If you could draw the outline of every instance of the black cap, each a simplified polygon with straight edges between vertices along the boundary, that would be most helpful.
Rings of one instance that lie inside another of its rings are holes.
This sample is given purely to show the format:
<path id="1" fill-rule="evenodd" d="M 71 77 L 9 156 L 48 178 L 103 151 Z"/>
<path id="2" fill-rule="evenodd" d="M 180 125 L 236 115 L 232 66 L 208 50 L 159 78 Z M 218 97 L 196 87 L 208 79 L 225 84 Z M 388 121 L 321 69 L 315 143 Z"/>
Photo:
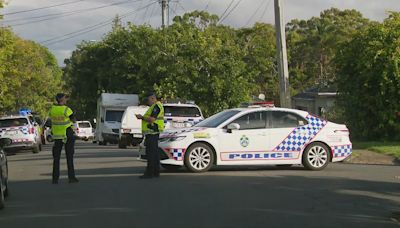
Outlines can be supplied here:
<path id="1" fill-rule="evenodd" d="M 68 95 L 67 95 L 63 93 L 58 93 L 55 98 L 56 98 L 57 102 L 58 101 L 64 97 L 67 97 L 68 99 Z"/>
<path id="2" fill-rule="evenodd" d="M 157 95 L 153 92 L 148 92 L 145 97 L 147 98 L 152 96 L 156 96 Z"/>

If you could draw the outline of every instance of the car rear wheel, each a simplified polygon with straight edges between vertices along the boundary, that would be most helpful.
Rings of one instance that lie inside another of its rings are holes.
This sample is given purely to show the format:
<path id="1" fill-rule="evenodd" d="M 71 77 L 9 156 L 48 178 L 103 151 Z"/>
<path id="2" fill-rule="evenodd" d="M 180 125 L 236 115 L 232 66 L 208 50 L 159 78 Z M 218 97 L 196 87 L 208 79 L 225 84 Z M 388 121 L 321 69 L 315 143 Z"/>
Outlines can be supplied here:
<path id="1" fill-rule="evenodd" d="M 188 149 L 185 155 L 185 165 L 190 171 L 195 172 L 205 172 L 209 170 L 212 166 L 214 162 L 214 154 L 212 149 L 207 145 L 203 143 L 195 143 Z"/>
<path id="2" fill-rule="evenodd" d="M 40 145 L 35 145 L 33 149 L 32 148 L 32 152 L 36 154 L 36 153 L 40 153 L 38 152 L 42 149 L 40 149 Z"/>
<path id="3" fill-rule="evenodd" d="M 324 169 L 328 164 L 330 160 L 330 153 L 326 145 L 325 145 L 321 143 L 312 143 L 307 147 L 303 153 L 302 163 L 306 169 L 318 171 Z"/>
<path id="4" fill-rule="evenodd" d="M 126 149 L 127 147 L 127 145 L 125 144 L 126 143 L 121 140 L 119 141 L 118 142 L 118 148 L 122 149 Z"/>

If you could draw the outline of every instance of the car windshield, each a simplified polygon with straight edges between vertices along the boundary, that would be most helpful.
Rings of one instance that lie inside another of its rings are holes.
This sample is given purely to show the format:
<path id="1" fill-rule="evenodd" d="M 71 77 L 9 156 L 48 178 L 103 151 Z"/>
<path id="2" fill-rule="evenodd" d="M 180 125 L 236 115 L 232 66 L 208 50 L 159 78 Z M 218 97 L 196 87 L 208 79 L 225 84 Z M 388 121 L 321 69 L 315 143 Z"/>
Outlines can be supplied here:
<path id="1" fill-rule="evenodd" d="M 89 122 L 80 122 L 79 124 L 78 122 L 78 127 L 81 128 L 91 128 L 91 126 Z"/>
<path id="2" fill-rule="evenodd" d="M 28 120 L 25 118 L 18 118 L 14 119 L 4 119 L 0 120 L 0 128 L 11 127 L 15 127 L 24 126 L 28 124 Z"/>
<path id="3" fill-rule="evenodd" d="M 174 106 L 164 106 L 164 115 L 168 117 L 200 117 L 201 115 L 200 110 L 196 107 L 192 107 Z"/>
<path id="4" fill-rule="evenodd" d="M 204 127 L 213 128 L 217 127 L 227 120 L 240 112 L 239 110 L 226 110 L 212 116 L 197 124 L 196 127 Z"/>
<path id="5" fill-rule="evenodd" d="M 110 121 L 121 122 L 121 121 L 124 111 L 108 110 L 106 112 L 106 121 Z"/>

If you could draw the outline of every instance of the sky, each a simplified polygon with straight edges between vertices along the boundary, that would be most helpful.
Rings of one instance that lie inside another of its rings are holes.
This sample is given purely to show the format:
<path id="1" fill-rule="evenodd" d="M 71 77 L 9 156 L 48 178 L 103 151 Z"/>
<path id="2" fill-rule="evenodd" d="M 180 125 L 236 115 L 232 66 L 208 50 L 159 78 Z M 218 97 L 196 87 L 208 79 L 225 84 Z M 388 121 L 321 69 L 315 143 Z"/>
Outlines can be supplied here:
<path id="1" fill-rule="evenodd" d="M 0 26 L 10 26 L 21 38 L 33 40 L 47 46 L 55 55 L 61 67 L 64 63 L 64 59 L 70 57 L 71 53 L 82 40 L 94 41 L 99 40 L 111 29 L 111 21 L 117 14 L 123 17 L 123 23 L 129 21 L 136 24 L 146 23 L 158 28 L 161 23 L 161 7 L 157 0 L 5 0 L 8 4 L 0 12 L 4 17 L 0 22 Z M 221 22 L 234 27 L 242 27 L 251 26 L 256 22 L 264 22 L 274 24 L 274 17 L 273 10 L 274 0 L 232 0 L 196 0 L 170 0 L 170 13 L 171 17 L 195 10 L 206 10 L 219 16 L 223 14 L 229 5 L 227 12 L 233 11 Z M 292 19 L 306 19 L 319 15 L 321 11 L 334 7 L 342 9 L 355 9 L 361 12 L 364 16 L 373 20 L 381 21 L 388 16 L 388 11 L 400 11 L 400 0 L 282 0 L 284 9 L 284 16 L 286 23 Z"/>

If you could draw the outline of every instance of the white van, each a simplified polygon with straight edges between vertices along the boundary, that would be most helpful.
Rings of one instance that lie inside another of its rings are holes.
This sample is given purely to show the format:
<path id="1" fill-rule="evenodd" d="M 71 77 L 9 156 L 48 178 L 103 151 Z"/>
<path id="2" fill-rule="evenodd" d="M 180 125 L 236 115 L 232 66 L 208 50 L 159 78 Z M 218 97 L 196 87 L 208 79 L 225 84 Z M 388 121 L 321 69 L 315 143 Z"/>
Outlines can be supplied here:
<path id="1" fill-rule="evenodd" d="M 204 119 L 203 115 L 200 108 L 192 102 L 187 103 L 183 103 L 177 102 L 179 103 L 167 103 L 163 104 L 164 108 L 164 115 L 165 129 L 184 128 L 191 127 L 200 122 Z"/>
<path id="2" fill-rule="evenodd" d="M 91 123 L 88 121 L 76 121 L 74 124 L 74 128 L 75 134 L 78 138 L 83 140 L 86 141 L 91 140 L 94 138 L 93 129 Z"/>
<path id="3" fill-rule="evenodd" d="M 96 125 L 95 138 L 94 142 L 98 142 L 100 146 L 101 145 L 105 145 L 108 143 L 112 143 L 117 144 L 119 140 L 119 134 L 121 126 L 121 121 L 123 114 L 125 110 L 128 106 L 135 106 L 139 105 L 139 96 L 136 94 L 120 94 L 102 93 L 98 101 L 97 108 L 97 114 Z"/>
<path id="4" fill-rule="evenodd" d="M 129 106 L 125 111 L 122 117 L 121 126 L 119 137 L 119 141 L 118 144 L 119 148 L 125 148 L 130 145 L 135 146 L 139 144 L 143 139 L 143 136 L 141 130 L 141 120 L 137 119 L 135 115 L 135 114 L 139 114 L 144 115 L 147 110 L 150 107 L 146 106 Z"/>

